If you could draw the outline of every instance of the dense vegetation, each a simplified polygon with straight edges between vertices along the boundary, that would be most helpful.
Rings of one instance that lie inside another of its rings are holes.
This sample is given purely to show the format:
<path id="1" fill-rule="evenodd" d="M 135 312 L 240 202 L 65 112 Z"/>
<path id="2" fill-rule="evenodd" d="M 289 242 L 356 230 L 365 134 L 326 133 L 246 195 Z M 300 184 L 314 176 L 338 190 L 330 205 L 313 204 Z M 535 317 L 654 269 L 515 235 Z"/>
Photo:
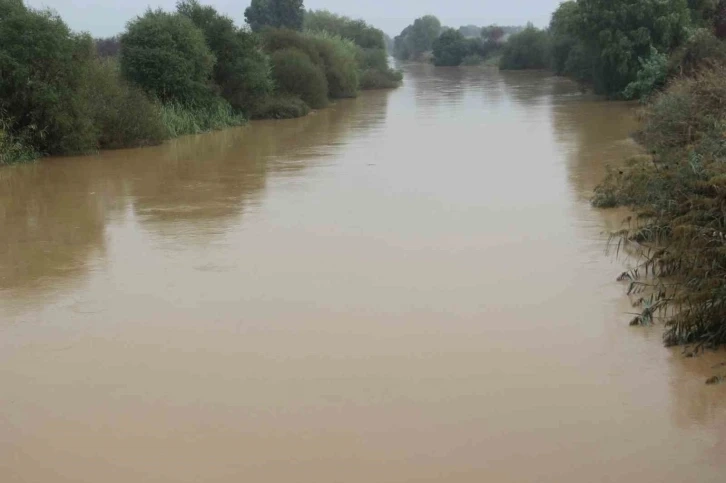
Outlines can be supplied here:
<path id="1" fill-rule="evenodd" d="M 63 155 L 92 152 L 99 149 L 151 145 L 176 136 L 242 124 L 247 118 L 283 118 L 303 116 L 313 108 L 322 108 L 332 99 L 356 96 L 360 88 L 383 88 L 399 86 L 402 74 L 389 68 L 384 33 L 364 23 L 325 12 L 305 12 L 302 0 L 255 0 L 245 13 L 254 32 L 236 26 L 230 18 L 195 0 L 180 0 L 175 11 L 149 10 L 130 21 L 122 35 L 100 39 L 72 32 L 55 12 L 28 8 L 21 0 L 0 0 L 0 164 L 30 160 L 42 155 Z"/>
<path id="2" fill-rule="evenodd" d="M 611 173 L 596 190 L 593 203 L 597 207 L 628 206 L 635 212 L 627 228 L 613 235 L 619 247 L 627 250 L 638 262 L 633 269 L 623 274 L 620 279 L 630 281 L 629 293 L 635 296 L 641 313 L 632 321 L 634 325 L 652 324 L 658 316 L 665 319 L 666 330 L 664 340 L 667 345 L 693 344 L 698 348 L 726 345 L 726 211 L 726 92 L 726 30 L 724 26 L 726 1 L 691 1 L 685 19 L 681 10 L 686 2 L 673 2 L 668 22 L 670 34 L 651 34 L 651 45 L 639 41 L 637 48 L 646 53 L 635 65 L 623 60 L 619 71 L 588 78 L 594 85 L 622 89 L 626 97 L 646 96 L 647 100 L 642 112 L 643 126 L 637 137 L 649 154 L 636 157 L 625 167 Z M 593 60 L 601 70 L 608 60 L 622 58 L 620 49 L 613 49 L 613 57 Z M 644 29 L 660 29 L 665 23 L 654 25 L 650 19 L 643 19 Z M 636 25 L 623 24 L 624 32 L 634 32 Z M 691 25 L 682 32 L 684 22 Z"/>
<path id="3" fill-rule="evenodd" d="M 394 56 L 402 60 L 424 61 L 429 60 L 438 66 L 477 65 L 497 58 L 500 54 L 508 36 L 523 30 L 519 27 L 502 27 L 495 25 L 480 27 L 473 25 L 462 26 L 457 29 L 442 27 L 440 21 L 434 16 L 425 16 L 418 19 L 411 25 L 404 29 L 394 42 Z"/>

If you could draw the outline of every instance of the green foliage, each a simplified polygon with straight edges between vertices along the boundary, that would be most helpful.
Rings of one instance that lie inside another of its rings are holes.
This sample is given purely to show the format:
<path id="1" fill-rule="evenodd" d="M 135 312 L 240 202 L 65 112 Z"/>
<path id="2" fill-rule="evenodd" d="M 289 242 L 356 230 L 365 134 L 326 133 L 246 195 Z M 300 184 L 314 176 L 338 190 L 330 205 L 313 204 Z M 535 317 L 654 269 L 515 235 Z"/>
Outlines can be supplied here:
<path id="1" fill-rule="evenodd" d="M 354 20 L 348 17 L 337 15 L 325 10 L 307 11 L 304 18 L 304 29 L 308 31 L 327 32 L 352 41 L 358 46 L 364 49 L 370 49 L 385 50 L 386 46 L 383 32 L 369 25 L 362 20 Z"/>
<path id="2" fill-rule="evenodd" d="M 256 32 L 261 31 L 264 27 L 283 28 L 294 30 L 302 30 L 305 12 L 303 0 L 252 0 L 251 4 L 245 11 L 245 18 L 251 29 Z"/>
<path id="3" fill-rule="evenodd" d="M 298 97 L 290 96 L 271 96 L 266 98 L 257 105 L 253 114 L 253 119 L 286 119 L 302 117 L 306 115 L 310 112 L 309 106 Z"/>
<path id="4" fill-rule="evenodd" d="M 159 144 L 169 136 L 163 122 L 158 104 L 150 100 L 140 88 L 131 85 L 121 78 L 117 62 L 113 59 L 95 61 L 88 78 L 94 87 L 91 91 L 89 101 L 93 109 L 92 118 L 99 131 L 97 147 L 109 149 Z"/>
<path id="5" fill-rule="evenodd" d="M 433 57 L 435 66 L 457 66 L 461 64 L 463 59 L 467 56 L 469 52 L 467 40 L 459 31 L 452 29 L 446 29 L 433 43 Z"/>
<path id="6" fill-rule="evenodd" d="M 218 99 L 203 106 L 191 107 L 182 103 L 174 102 L 165 103 L 161 107 L 161 119 L 170 137 L 176 137 L 189 134 L 197 134 L 244 124 L 246 120 L 242 115 L 236 114 L 230 105 L 222 99 Z"/>
<path id="7" fill-rule="evenodd" d="M 475 66 L 482 65 L 486 60 L 486 59 L 476 54 L 469 54 L 461 60 L 461 65 L 468 66 Z"/>
<path id="8" fill-rule="evenodd" d="M 315 109 L 325 107 L 328 102 L 328 82 L 322 69 L 314 63 L 306 53 L 296 48 L 287 48 L 274 52 L 271 57 L 274 79 L 280 93 L 299 97 L 311 107 Z"/>
<path id="9" fill-rule="evenodd" d="M 360 87 L 365 90 L 382 89 L 387 89 L 399 87 L 403 79 L 402 72 L 391 69 L 382 70 L 378 69 L 369 69 L 362 72 L 360 79 Z"/>
<path id="10" fill-rule="evenodd" d="M 17 163 L 28 162 L 33 160 L 39 157 L 39 153 L 35 152 L 26 136 L 12 134 L 7 130 L 15 123 L 0 112 L 0 166 Z"/>
<path id="11" fill-rule="evenodd" d="M 650 56 L 646 59 L 640 59 L 641 68 L 638 72 L 635 80 L 627 85 L 623 92 L 624 99 L 644 99 L 651 95 L 665 85 L 667 79 L 668 63 L 668 59 L 667 55 L 660 53 L 652 47 Z"/>
<path id="12" fill-rule="evenodd" d="M 504 45 L 500 62 L 500 68 L 507 70 L 538 69 L 546 68 L 549 64 L 548 59 L 549 50 L 548 49 L 550 39 L 547 31 L 541 30 L 529 24 L 524 30 L 517 34 L 511 36 L 509 40 Z"/>
<path id="13" fill-rule="evenodd" d="M 165 102 L 176 102 L 201 105 L 210 101 L 213 97 L 210 85 L 215 59 L 207 44 L 203 32 L 185 15 L 168 13 L 158 10 L 148 10 L 145 14 L 129 22 L 127 30 L 121 37 L 121 66 L 124 77 L 130 80 L 150 94 Z"/>
<path id="14" fill-rule="evenodd" d="M 89 151 L 96 147 L 97 131 L 92 121 L 87 93 L 91 89 L 86 74 L 94 58 L 93 41 L 87 36 L 73 34 L 62 20 L 52 12 L 29 9 L 18 0 L 0 0 L 0 111 L 5 114 L 4 139 L 20 139 L 34 150 L 51 154 L 69 154 Z"/>
<path id="15" fill-rule="evenodd" d="M 704 28 L 695 30 L 684 45 L 675 51 L 671 56 L 669 62 L 668 69 L 670 76 L 678 76 L 680 75 L 691 76 L 704 68 L 721 64 L 726 64 L 726 42 L 717 38 L 710 30 Z"/>
<path id="16" fill-rule="evenodd" d="M 690 13 L 685 0 L 613 0 L 606 2 L 599 0 L 578 0 L 577 5 L 577 21 L 576 30 L 579 40 L 591 55 L 594 63 L 593 67 L 592 80 L 597 91 L 606 94 L 617 95 L 631 82 L 635 80 L 641 67 L 639 60 L 649 57 L 652 47 L 661 52 L 670 52 L 685 40 L 690 22 Z"/>
<path id="17" fill-rule="evenodd" d="M 222 96 L 236 109 L 249 112 L 257 100 L 268 95 L 273 89 L 270 70 L 269 60 L 261 50 L 256 36 L 244 30 L 237 28 L 229 17 L 219 14 L 212 6 L 201 6 L 197 0 L 183 0 L 176 4 L 178 13 L 187 17 L 203 32 L 207 44 L 216 59 L 213 72 L 213 78 Z"/>
<path id="18" fill-rule="evenodd" d="M 332 99 L 356 97 L 359 89 L 359 75 L 357 58 L 359 49 L 352 41 L 326 32 L 313 32 L 305 35 L 315 46 L 322 61 L 328 85 L 328 96 Z"/>
<path id="19" fill-rule="evenodd" d="M 413 24 L 405 28 L 394 40 L 394 56 L 399 59 L 404 60 L 421 60 L 424 54 L 432 50 L 434 41 L 439 37 L 442 28 L 439 20 L 434 16 L 429 15 L 416 19 Z"/>
<path id="20" fill-rule="evenodd" d="M 688 344 L 711 347 L 726 344 L 726 238 L 723 231 L 726 221 L 723 207 L 726 203 L 726 115 L 726 67 L 720 66 L 700 72 L 691 78 L 681 78 L 672 83 L 664 92 L 655 96 L 644 112 L 644 128 L 639 137 L 652 155 L 632 163 L 616 175 L 613 171 L 595 193 L 594 203 L 601 205 L 629 205 L 636 213 L 636 224 L 616 234 L 621 244 L 629 244 L 631 253 L 642 255 L 643 265 L 621 277 L 631 282 L 629 293 L 647 295 L 648 303 L 634 323 L 650 320 L 658 312 L 666 318 L 665 342 L 669 345 Z"/>

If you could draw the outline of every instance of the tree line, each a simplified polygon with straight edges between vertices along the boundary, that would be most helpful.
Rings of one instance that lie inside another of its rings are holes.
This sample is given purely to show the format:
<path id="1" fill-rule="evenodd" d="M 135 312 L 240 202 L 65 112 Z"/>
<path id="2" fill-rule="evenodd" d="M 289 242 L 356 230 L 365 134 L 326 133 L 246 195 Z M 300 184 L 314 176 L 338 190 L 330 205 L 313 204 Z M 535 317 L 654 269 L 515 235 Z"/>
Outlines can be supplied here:
<path id="1" fill-rule="evenodd" d="M 331 99 L 355 97 L 361 89 L 391 88 L 400 84 L 402 75 L 389 67 L 384 33 L 364 22 L 323 11 L 306 11 L 301 0 L 254 0 L 244 14 L 250 28 L 237 27 L 231 18 L 195 0 L 180 0 L 174 11 L 150 10 L 129 21 L 122 35 L 104 39 L 92 39 L 88 34 L 73 32 L 56 12 L 30 8 L 20 0 L 0 0 L 0 165 L 37 158 L 42 155 L 65 155 L 91 152 L 101 149 L 157 144 L 171 137 L 242 124 L 249 118 L 287 118 L 305 115 L 309 110 L 325 107 Z"/>
<path id="2" fill-rule="evenodd" d="M 478 65 L 493 59 L 497 59 L 508 37 L 522 30 L 522 27 L 492 25 L 484 27 L 480 27 L 473 25 L 462 26 L 457 29 L 443 26 L 437 16 L 427 15 L 417 19 L 402 31 L 394 40 L 394 56 L 400 60 L 429 61 L 439 66 Z"/>

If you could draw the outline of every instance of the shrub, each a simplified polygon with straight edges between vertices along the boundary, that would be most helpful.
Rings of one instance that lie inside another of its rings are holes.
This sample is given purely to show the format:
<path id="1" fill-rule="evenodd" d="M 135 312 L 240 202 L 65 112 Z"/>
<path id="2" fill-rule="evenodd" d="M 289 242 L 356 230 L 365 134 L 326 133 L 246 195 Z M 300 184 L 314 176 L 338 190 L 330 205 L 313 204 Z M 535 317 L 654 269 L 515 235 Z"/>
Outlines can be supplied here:
<path id="1" fill-rule="evenodd" d="M 470 66 L 476 66 L 480 65 L 484 63 L 485 59 L 480 56 L 476 54 L 470 54 L 463 58 L 461 62 L 461 65 Z"/>
<path id="2" fill-rule="evenodd" d="M 548 53 L 549 37 L 547 32 L 536 28 L 530 24 L 524 30 L 517 34 L 511 36 L 503 48 L 500 63 L 500 68 L 507 70 L 542 69 L 548 66 Z"/>
<path id="3" fill-rule="evenodd" d="M 144 15 L 129 22 L 127 30 L 121 37 L 121 66 L 124 77 L 135 83 L 150 94 L 165 102 L 180 102 L 190 104 L 202 104 L 210 101 L 212 95 L 209 84 L 215 60 L 207 45 L 202 31 L 194 25 L 190 19 L 183 15 L 149 10 Z"/>
<path id="4" fill-rule="evenodd" d="M 302 117 L 306 115 L 310 112 L 309 106 L 299 98 L 291 96 L 277 96 L 266 98 L 256 106 L 252 114 L 254 119 L 286 119 Z"/>
<path id="5" fill-rule="evenodd" d="M 295 49 L 304 53 L 308 56 L 312 63 L 318 66 L 323 66 L 323 60 L 320 56 L 317 46 L 308 38 L 299 32 L 286 29 L 279 29 L 267 28 L 261 33 L 264 50 L 271 54 L 277 51 L 285 49 Z"/>
<path id="6" fill-rule="evenodd" d="M 375 69 L 368 69 L 362 73 L 360 80 L 360 88 L 366 90 L 395 88 L 401 84 L 403 77 L 401 72 L 390 69 L 383 70 Z"/>
<path id="7" fill-rule="evenodd" d="M 214 81 L 219 87 L 221 94 L 234 108 L 247 112 L 251 109 L 257 99 L 267 96 L 273 89 L 269 64 L 269 60 L 258 45 L 257 36 L 236 27 L 230 18 L 219 14 L 212 6 L 202 6 L 195 0 L 183 0 L 177 4 L 177 11 L 188 18 L 203 32 L 208 46 L 216 59 L 213 74 Z"/>
<path id="8" fill-rule="evenodd" d="M 700 70 L 713 65 L 726 63 L 726 42 L 717 38 L 709 29 L 697 29 L 689 38 L 685 44 L 672 53 L 668 66 L 668 71 L 671 76 L 679 75 L 692 76 Z"/>
<path id="9" fill-rule="evenodd" d="M 246 120 L 242 115 L 236 114 L 230 105 L 222 99 L 217 99 L 216 101 L 202 107 L 191 107 L 182 103 L 172 102 L 161 105 L 161 119 L 170 137 L 175 137 L 190 134 L 197 134 L 244 124 Z"/>
<path id="10" fill-rule="evenodd" d="M 0 166 L 4 165 L 31 161 L 40 156 L 30 145 L 28 141 L 25 137 L 11 134 L 6 129 L 13 124 L 12 121 L 0 113 Z"/>
<path id="11" fill-rule="evenodd" d="M 90 101 L 93 107 L 92 117 L 99 130 L 98 147 L 109 149 L 159 144 L 169 136 L 163 122 L 159 106 L 150 100 L 140 88 L 131 85 L 121 78 L 118 63 L 112 59 L 96 61 L 90 74 L 93 87 Z"/>
<path id="12" fill-rule="evenodd" d="M 306 53 L 294 48 L 286 48 L 273 53 L 271 57 L 273 76 L 280 93 L 299 97 L 312 108 L 321 108 L 327 105 L 328 84 L 323 70 L 314 64 Z"/>
<path id="13" fill-rule="evenodd" d="M 94 56 L 93 41 L 87 36 L 74 35 L 58 16 L 48 11 L 31 10 L 17 0 L 0 0 L 0 109 L 6 116 L 5 139 L 21 139 L 35 150 L 50 154 L 68 154 L 85 152 L 96 148 L 97 131 L 92 122 L 87 95 L 89 88 L 87 73 Z"/>
<path id="14" fill-rule="evenodd" d="M 665 85 L 667 77 L 668 59 L 667 55 L 660 53 L 652 47 L 650 56 L 646 59 L 640 59 L 641 67 L 637 74 L 636 80 L 627 85 L 623 93 L 624 99 L 644 99 L 651 95 Z"/>
<path id="15" fill-rule="evenodd" d="M 324 32 L 308 33 L 306 37 L 310 39 L 316 47 L 325 68 L 325 73 L 328 85 L 328 96 L 333 99 L 357 96 L 359 85 L 359 77 L 357 58 L 358 49 L 352 41 Z"/>

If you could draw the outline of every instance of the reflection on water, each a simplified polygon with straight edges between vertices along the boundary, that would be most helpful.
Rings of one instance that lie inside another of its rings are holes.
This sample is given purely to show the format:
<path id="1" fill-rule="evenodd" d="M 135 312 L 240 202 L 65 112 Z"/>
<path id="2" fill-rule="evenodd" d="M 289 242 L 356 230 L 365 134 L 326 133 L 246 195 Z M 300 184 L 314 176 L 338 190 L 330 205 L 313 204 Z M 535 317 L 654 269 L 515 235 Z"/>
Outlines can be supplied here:
<path id="1" fill-rule="evenodd" d="M 636 126 L 631 106 L 584 96 L 574 84 L 539 72 L 503 73 L 490 69 L 405 65 L 407 83 L 397 91 L 369 93 L 299 120 L 255 123 L 243 128 L 181 139 L 155 148 L 110 152 L 92 157 L 58 159 L 0 170 L 0 461 L 0 481 L 87 482 L 387 481 L 536 482 L 722 482 L 726 433 L 726 389 L 702 384 L 720 358 L 713 354 L 688 360 L 660 346 L 660 330 L 627 327 L 628 300 L 613 279 L 621 263 L 604 255 L 605 232 L 617 225 L 617 213 L 592 210 L 587 202 L 606 165 L 639 151 L 628 136 Z"/>
<path id="2" fill-rule="evenodd" d="M 201 242 L 209 241 L 209 237 L 223 232 L 226 224 L 235 222 L 244 212 L 246 203 L 260 203 L 269 173 L 279 176 L 300 176 L 308 166 L 321 163 L 334 154 L 349 131 L 359 135 L 373 128 L 386 117 L 386 93 L 374 97 L 345 101 L 300 120 L 259 122 L 247 127 L 198 136 L 189 136 L 152 148 L 112 151 L 89 157 L 55 159 L 39 164 L 12 167 L 0 170 L 0 290 L 12 290 L 12 296 L 20 295 L 22 290 L 32 288 L 47 292 L 67 283 L 72 286 L 96 263 L 102 263 L 105 257 L 105 226 L 131 211 L 143 226 L 164 236 L 187 236 Z"/>

